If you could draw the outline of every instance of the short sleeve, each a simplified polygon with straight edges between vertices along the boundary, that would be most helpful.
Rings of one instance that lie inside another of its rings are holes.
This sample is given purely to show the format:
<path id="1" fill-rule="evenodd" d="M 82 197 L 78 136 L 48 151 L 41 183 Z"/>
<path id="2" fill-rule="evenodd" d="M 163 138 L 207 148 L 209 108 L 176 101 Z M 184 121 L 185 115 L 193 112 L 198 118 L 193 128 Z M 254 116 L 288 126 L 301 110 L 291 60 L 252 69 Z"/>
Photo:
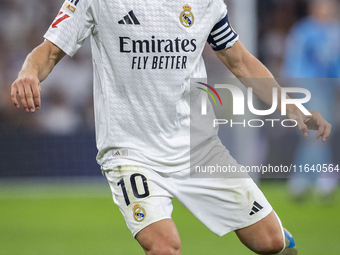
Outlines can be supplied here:
<path id="1" fill-rule="evenodd" d="M 239 37 L 230 24 L 228 17 L 228 13 L 226 5 L 224 5 L 224 11 L 222 17 L 215 25 L 211 31 L 207 40 L 210 45 L 214 51 L 217 51 L 231 47 L 238 41 Z"/>
<path id="2" fill-rule="evenodd" d="M 44 38 L 50 41 L 56 45 L 66 53 L 67 55 L 72 56 L 74 55 L 84 42 L 87 37 L 92 33 L 95 26 L 94 11 L 91 4 L 94 0 L 66 0 L 60 10 L 53 22 L 44 36 Z"/>

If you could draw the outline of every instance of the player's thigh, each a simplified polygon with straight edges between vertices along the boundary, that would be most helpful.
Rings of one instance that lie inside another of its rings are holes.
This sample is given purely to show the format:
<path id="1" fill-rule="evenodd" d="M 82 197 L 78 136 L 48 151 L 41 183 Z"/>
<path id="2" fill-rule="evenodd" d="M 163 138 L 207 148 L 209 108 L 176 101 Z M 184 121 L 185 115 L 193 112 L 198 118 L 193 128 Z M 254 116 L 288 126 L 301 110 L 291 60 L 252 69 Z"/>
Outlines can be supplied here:
<path id="1" fill-rule="evenodd" d="M 110 170 L 104 170 L 103 172 L 109 183 L 112 193 L 114 201 L 118 206 L 123 215 L 128 227 L 134 236 L 143 229 L 156 222 L 166 219 L 171 219 L 172 209 L 173 211 L 172 200 L 172 194 L 164 187 L 169 187 L 171 190 L 171 183 L 167 181 L 158 174 L 150 169 L 137 166 L 120 166 Z"/>

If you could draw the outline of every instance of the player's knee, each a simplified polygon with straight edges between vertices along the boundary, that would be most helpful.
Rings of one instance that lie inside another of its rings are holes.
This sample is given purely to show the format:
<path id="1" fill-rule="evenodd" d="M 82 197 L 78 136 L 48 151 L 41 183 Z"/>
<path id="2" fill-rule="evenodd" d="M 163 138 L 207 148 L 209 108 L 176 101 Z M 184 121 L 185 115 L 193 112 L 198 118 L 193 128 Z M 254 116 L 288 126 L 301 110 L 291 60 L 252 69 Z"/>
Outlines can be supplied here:
<path id="1" fill-rule="evenodd" d="M 155 247 L 155 248 L 148 252 L 145 253 L 148 255 L 180 255 L 180 250 L 173 247 Z"/>
<path id="2" fill-rule="evenodd" d="M 161 242 L 158 242 L 152 245 L 151 249 L 150 249 L 147 251 L 146 252 L 147 255 L 180 255 L 181 248 L 181 244 L 180 240 L 176 239 L 170 240 L 169 239 Z"/>
<path id="3" fill-rule="evenodd" d="M 279 254 L 285 247 L 284 239 L 282 235 L 274 235 L 276 236 L 271 236 L 269 237 L 258 245 L 255 248 L 254 252 L 258 254 L 268 255 Z"/>
<path id="4" fill-rule="evenodd" d="M 160 243 L 155 245 L 148 251 L 146 251 L 146 254 L 149 255 L 180 255 L 181 253 L 181 245 L 179 244 L 175 245 L 163 244 Z"/>

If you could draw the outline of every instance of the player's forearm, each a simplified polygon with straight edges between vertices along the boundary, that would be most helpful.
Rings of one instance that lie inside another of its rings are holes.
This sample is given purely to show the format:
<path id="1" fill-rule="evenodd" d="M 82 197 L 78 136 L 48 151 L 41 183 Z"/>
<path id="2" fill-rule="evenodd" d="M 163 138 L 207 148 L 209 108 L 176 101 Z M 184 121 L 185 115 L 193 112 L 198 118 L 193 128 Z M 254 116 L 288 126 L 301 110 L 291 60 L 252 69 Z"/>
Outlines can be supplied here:
<path id="1" fill-rule="evenodd" d="M 241 63 L 238 69 L 234 73 L 237 78 L 247 87 L 253 87 L 253 93 L 262 101 L 268 105 L 271 106 L 273 102 L 273 88 L 277 88 L 277 110 L 280 111 L 281 109 L 281 86 L 277 82 L 269 70 L 256 58 L 248 52 L 246 52 L 242 59 Z M 302 113 L 295 104 L 287 104 L 286 107 L 286 111 L 288 116 L 292 116 L 301 115 Z M 287 94 L 286 96 L 288 99 L 289 97 Z"/>
<path id="2" fill-rule="evenodd" d="M 38 78 L 40 82 L 45 80 L 54 67 L 61 59 L 65 54 L 54 46 L 49 42 L 44 42 L 44 43 L 35 48 L 26 58 L 21 70 L 19 73 L 19 77 L 22 76 L 33 76 Z"/>
<path id="3" fill-rule="evenodd" d="M 253 92 L 260 100 L 269 105 L 272 105 L 273 93 L 273 88 L 277 88 L 278 92 L 278 109 L 280 109 L 281 101 L 281 88 L 274 78 L 272 74 L 259 60 L 249 53 L 243 57 L 242 62 L 237 70 L 233 72 L 236 77 L 247 87 L 253 87 Z"/>
<path id="4" fill-rule="evenodd" d="M 257 59 L 251 54 L 245 48 L 239 40 L 233 46 L 224 50 L 218 51 L 216 53 L 219 58 L 234 75 L 247 87 L 253 87 L 253 93 L 261 100 L 268 105 L 272 105 L 272 92 L 274 87 L 278 89 L 278 102 L 280 108 L 281 88 L 274 78 L 270 71 Z"/>
<path id="5" fill-rule="evenodd" d="M 61 50 L 55 45 L 48 41 L 45 41 L 31 52 L 27 57 L 20 72 L 19 71 L 18 77 L 13 83 L 11 87 L 11 94 L 12 100 L 15 106 L 19 108 L 21 104 L 27 112 L 33 112 L 41 107 L 40 90 L 41 92 L 40 82 L 44 80 L 52 70 L 55 65 L 61 60 L 65 53 Z"/>

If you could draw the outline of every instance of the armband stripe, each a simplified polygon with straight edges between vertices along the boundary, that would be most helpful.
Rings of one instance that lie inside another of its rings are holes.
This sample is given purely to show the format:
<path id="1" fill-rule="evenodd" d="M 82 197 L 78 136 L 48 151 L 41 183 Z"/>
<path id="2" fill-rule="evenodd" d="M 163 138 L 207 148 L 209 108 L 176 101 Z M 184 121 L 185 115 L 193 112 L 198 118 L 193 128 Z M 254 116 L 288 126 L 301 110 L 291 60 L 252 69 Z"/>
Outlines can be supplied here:
<path id="1" fill-rule="evenodd" d="M 214 37 L 213 37 L 215 41 L 217 41 L 222 38 L 229 35 L 231 31 L 231 28 L 228 28 L 228 29 L 219 35 Z"/>
<path id="2" fill-rule="evenodd" d="M 215 51 L 221 50 L 232 46 L 235 41 L 236 39 L 237 41 L 238 36 L 234 30 L 232 28 L 228 19 L 228 15 L 226 14 L 224 18 L 217 23 L 212 29 L 207 41 Z"/>
<path id="3" fill-rule="evenodd" d="M 219 42 L 216 43 L 217 46 L 221 46 L 220 45 L 236 38 L 236 35 L 233 33 L 230 34 L 230 35 L 223 40 Z"/>
<path id="4" fill-rule="evenodd" d="M 229 27 L 229 23 L 227 22 L 221 27 L 220 27 L 212 32 L 211 33 L 212 37 L 213 36 L 224 30 L 225 28 Z M 224 21 L 223 19 L 222 21 Z"/>

